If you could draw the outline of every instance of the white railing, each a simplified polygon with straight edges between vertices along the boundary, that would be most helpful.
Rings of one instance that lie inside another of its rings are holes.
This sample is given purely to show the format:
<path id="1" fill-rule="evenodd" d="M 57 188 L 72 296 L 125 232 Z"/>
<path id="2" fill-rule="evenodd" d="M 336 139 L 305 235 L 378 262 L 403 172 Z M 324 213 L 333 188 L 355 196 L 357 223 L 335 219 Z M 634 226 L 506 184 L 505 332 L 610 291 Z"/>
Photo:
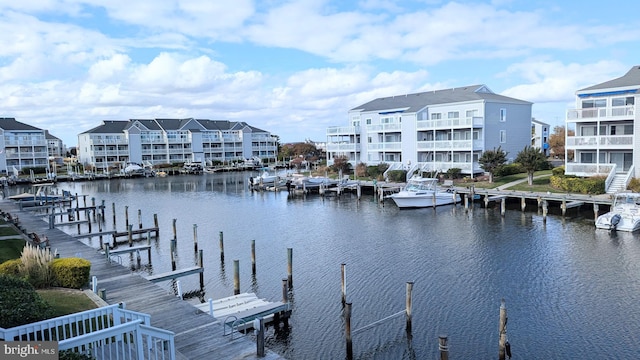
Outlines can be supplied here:
<path id="1" fill-rule="evenodd" d="M 369 132 L 397 132 L 401 131 L 401 124 L 395 123 L 388 123 L 390 124 L 369 125 L 366 128 L 368 133 Z"/>
<path id="2" fill-rule="evenodd" d="M 618 107 L 605 107 L 597 108 L 575 109 L 569 109 L 567 112 L 567 120 L 592 119 L 615 118 L 622 118 L 633 117 L 635 112 L 634 110 L 634 106 L 622 106 Z"/>
<path id="3" fill-rule="evenodd" d="M 326 134 L 329 135 L 335 135 L 339 134 L 352 135 L 359 134 L 360 132 L 360 127 L 358 126 L 348 126 L 344 127 L 330 127 L 326 129 Z"/>
<path id="4" fill-rule="evenodd" d="M 606 164 L 584 163 L 566 163 L 565 168 L 565 174 L 586 177 L 598 175 L 611 174 L 611 172 L 615 172 L 615 164 Z"/>
<path id="5" fill-rule="evenodd" d="M 399 142 L 388 142 L 386 143 L 368 143 L 367 147 L 369 151 L 387 151 L 400 150 L 401 148 L 401 143 Z"/>
<path id="6" fill-rule="evenodd" d="M 108 306 L 7 329 L 0 328 L 0 337 L 6 341 L 58 341 L 60 350 L 73 349 L 74 351 L 92 355 L 98 359 L 120 358 L 125 359 L 175 359 L 175 351 L 174 334 L 170 331 L 150 327 L 150 315 L 120 308 L 125 304 Z"/>

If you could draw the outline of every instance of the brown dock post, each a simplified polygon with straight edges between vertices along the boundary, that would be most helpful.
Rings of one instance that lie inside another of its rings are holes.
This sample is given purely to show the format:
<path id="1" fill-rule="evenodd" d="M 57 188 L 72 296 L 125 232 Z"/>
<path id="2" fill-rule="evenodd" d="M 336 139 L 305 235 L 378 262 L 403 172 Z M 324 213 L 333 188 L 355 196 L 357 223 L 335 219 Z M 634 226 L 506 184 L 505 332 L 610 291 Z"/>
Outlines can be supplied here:
<path id="1" fill-rule="evenodd" d="M 342 262 L 341 267 L 341 285 L 342 299 L 342 303 L 343 307 L 345 306 L 346 302 L 346 264 Z"/>
<path id="2" fill-rule="evenodd" d="M 448 352 L 447 335 L 440 335 L 439 338 L 439 344 L 440 360 L 448 360 Z"/>
<path id="3" fill-rule="evenodd" d="M 219 233 L 219 239 L 220 255 L 221 261 L 224 261 L 224 246 L 223 233 L 221 230 Z"/>
<path id="4" fill-rule="evenodd" d="M 501 216 L 505 216 L 506 210 L 506 199 L 503 197 L 501 200 Z"/>
<path id="5" fill-rule="evenodd" d="M 171 239 L 170 242 L 170 253 L 171 257 L 172 271 L 176 271 L 175 255 L 177 244 L 177 240 L 175 239 Z"/>
<path id="6" fill-rule="evenodd" d="M 537 204 L 538 208 L 541 208 L 542 204 L 542 199 L 540 195 L 538 195 L 537 198 Z"/>
<path id="7" fill-rule="evenodd" d="M 464 194 L 464 206 L 465 210 L 468 210 L 469 206 L 469 199 L 468 194 Z M 435 201 L 434 203 L 434 208 L 435 206 Z M 434 196 L 435 198 L 435 194 L 434 192 Z"/>
<path id="8" fill-rule="evenodd" d="M 547 215 L 548 209 L 548 202 L 545 200 L 543 200 L 542 204 L 543 222 L 546 222 Z"/>
<path id="9" fill-rule="evenodd" d="M 97 222 L 98 226 L 98 230 L 100 234 L 99 237 L 99 241 L 101 251 L 102 250 L 104 246 L 103 245 L 102 226 L 102 217 L 100 213 L 98 213 L 97 218 L 98 216 Z"/>
<path id="10" fill-rule="evenodd" d="M 282 281 L 282 302 L 284 303 L 288 303 L 288 289 L 287 291 L 288 284 L 288 280 L 285 278 L 283 278 Z"/>
<path id="11" fill-rule="evenodd" d="M 116 227 L 116 215 L 115 206 L 115 202 L 112 203 L 112 208 L 113 228 L 115 231 Z"/>
<path id="12" fill-rule="evenodd" d="M 100 206 L 101 212 L 101 218 L 104 222 L 105 216 L 105 200 L 102 200 L 101 203 L 101 208 Z"/>
<path id="13" fill-rule="evenodd" d="M 83 201 L 84 207 L 88 206 L 86 205 L 86 201 L 87 195 L 83 195 Z"/>
<path id="14" fill-rule="evenodd" d="M 412 294 L 413 282 L 407 282 L 406 285 L 406 332 L 411 335 L 412 329 Z"/>
<path id="15" fill-rule="evenodd" d="M 91 199 L 93 211 L 93 221 L 96 221 L 96 213 L 97 209 L 95 203 L 95 197 L 92 197 Z"/>
<path id="16" fill-rule="evenodd" d="M 233 261 L 234 265 L 234 295 L 236 295 L 240 294 L 240 284 L 239 265 L 239 260 L 235 260 Z"/>
<path id="17" fill-rule="evenodd" d="M 153 218 L 154 216 L 154 227 L 157 229 L 159 229 L 159 225 L 158 220 L 157 213 L 154 213 Z M 159 236 L 159 230 L 157 230 L 156 233 L 156 237 Z"/>
<path id="18" fill-rule="evenodd" d="M 566 201 L 566 197 L 564 197 L 562 201 L 561 208 L 562 212 L 562 216 L 564 217 L 566 213 L 567 208 Z"/>
<path id="19" fill-rule="evenodd" d="M 197 224 L 194 224 L 193 227 L 194 245 L 194 251 L 197 255 L 198 251 L 198 247 L 197 232 Z"/>
<path id="20" fill-rule="evenodd" d="M 499 323 L 499 360 L 505 360 L 507 341 L 506 329 L 507 323 L 507 312 L 504 299 L 501 300 Z"/>
<path id="21" fill-rule="evenodd" d="M 198 251 L 198 265 L 202 270 L 203 268 L 203 251 L 202 249 Z M 204 270 L 199 273 L 200 286 L 200 290 L 203 291 L 204 289 Z"/>
<path id="22" fill-rule="evenodd" d="M 257 353 L 257 357 L 264 357 L 265 355 L 265 348 L 264 325 L 264 318 L 260 317 L 254 320 L 254 325 L 257 325 L 256 332 L 257 330 L 256 339 Z"/>
<path id="23" fill-rule="evenodd" d="M 255 240 L 252 240 L 251 243 L 251 254 L 252 270 L 252 274 L 255 275 L 256 273 L 256 261 L 255 244 Z"/>
<path id="24" fill-rule="evenodd" d="M 125 206 L 125 227 L 128 228 L 129 226 L 129 221 L 128 210 L 128 206 Z"/>
<path id="25" fill-rule="evenodd" d="M 594 210 L 593 208 L 594 212 L 594 221 L 597 221 L 597 219 L 599 215 L 599 204 L 595 203 L 594 204 Z"/>
<path id="26" fill-rule="evenodd" d="M 86 212 L 86 213 L 85 217 L 87 218 L 88 230 L 89 233 L 92 233 L 92 222 L 90 217 L 89 210 L 85 210 Z"/>
<path id="27" fill-rule="evenodd" d="M 106 297 L 107 296 L 106 293 L 106 289 L 102 288 L 99 291 L 99 296 L 102 300 L 106 301 L 107 300 Z"/>
<path id="28" fill-rule="evenodd" d="M 344 314 L 345 318 L 345 325 L 346 347 L 347 359 L 349 360 L 353 359 L 352 334 L 351 336 L 351 317 L 352 303 L 346 303 Z"/>
<path id="29" fill-rule="evenodd" d="M 127 229 L 128 233 L 128 243 L 131 248 L 133 245 L 132 227 L 132 225 L 128 225 Z"/>
<path id="30" fill-rule="evenodd" d="M 361 190 L 361 185 L 358 183 L 356 186 L 357 201 L 358 200 L 362 199 L 361 198 L 362 191 Z"/>
<path id="31" fill-rule="evenodd" d="M 138 221 L 139 229 L 142 229 L 143 228 L 142 221 L 141 209 L 138 209 Z M 140 237 L 142 237 L 142 234 L 140 234 Z"/>
<path id="32" fill-rule="evenodd" d="M 288 278 L 289 288 L 290 290 L 293 286 L 292 277 L 292 257 L 293 249 L 291 248 L 287 248 L 287 264 Z"/>
<path id="33" fill-rule="evenodd" d="M 524 196 L 525 195 L 521 196 L 521 211 L 524 212 L 526 208 L 526 200 Z"/>
<path id="34" fill-rule="evenodd" d="M 172 226 L 173 230 L 173 238 L 177 240 L 177 233 L 176 224 L 177 218 L 176 220 L 174 217 Z"/>
<path id="35" fill-rule="evenodd" d="M 484 198 L 484 202 L 485 208 L 488 208 L 489 198 L 488 190 L 485 194 Z"/>

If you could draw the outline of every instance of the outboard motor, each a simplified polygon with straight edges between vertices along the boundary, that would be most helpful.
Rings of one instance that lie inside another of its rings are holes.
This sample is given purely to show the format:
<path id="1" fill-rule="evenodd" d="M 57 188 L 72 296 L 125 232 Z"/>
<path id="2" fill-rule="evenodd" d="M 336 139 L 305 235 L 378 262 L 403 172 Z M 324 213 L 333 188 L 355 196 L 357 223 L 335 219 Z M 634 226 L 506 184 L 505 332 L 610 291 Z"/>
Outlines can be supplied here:
<path id="1" fill-rule="evenodd" d="M 617 226 L 621 220 L 621 218 L 620 214 L 616 214 L 612 216 L 610 220 L 610 230 L 616 230 Z"/>

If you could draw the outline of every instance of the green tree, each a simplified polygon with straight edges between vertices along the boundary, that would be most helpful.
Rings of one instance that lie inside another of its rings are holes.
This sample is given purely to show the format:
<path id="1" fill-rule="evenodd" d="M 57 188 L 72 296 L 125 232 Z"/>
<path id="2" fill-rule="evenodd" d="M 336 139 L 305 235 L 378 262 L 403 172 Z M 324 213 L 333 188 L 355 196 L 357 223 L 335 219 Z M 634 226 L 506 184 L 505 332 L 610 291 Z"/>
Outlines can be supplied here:
<path id="1" fill-rule="evenodd" d="M 517 154 L 515 162 L 521 164 L 527 173 L 528 183 L 530 186 L 533 185 L 533 175 L 536 170 L 546 169 L 549 168 L 547 159 L 545 155 L 540 148 L 533 147 L 529 146 L 525 146 L 525 148 Z"/>
<path id="2" fill-rule="evenodd" d="M 484 170 L 489 173 L 489 182 L 492 183 L 493 181 L 493 175 L 496 170 L 506 163 L 507 159 L 507 153 L 501 149 L 501 146 L 496 149 L 490 150 L 485 151 L 479 159 L 480 167 Z"/>

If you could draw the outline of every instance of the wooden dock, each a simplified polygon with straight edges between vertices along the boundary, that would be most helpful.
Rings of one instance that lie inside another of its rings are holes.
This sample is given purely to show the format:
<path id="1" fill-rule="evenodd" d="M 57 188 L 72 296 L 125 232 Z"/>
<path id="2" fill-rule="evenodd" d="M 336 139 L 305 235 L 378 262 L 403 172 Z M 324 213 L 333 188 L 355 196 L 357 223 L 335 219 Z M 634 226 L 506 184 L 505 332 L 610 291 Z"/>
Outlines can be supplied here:
<path id="1" fill-rule="evenodd" d="M 57 228 L 49 229 L 48 223 L 38 216 L 29 212 L 21 211 L 17 203 L 6 199 L 0 201 L 0 210 L 19 217 L 20 226 L 28 233 L 34 232 L 48 237 L 52 249 L 56 250 L 61 257 L 80 257 L 91 261 L 91 276 L 96 276 L 99 290 L 104 290 L 107 304 L 125 303 L 128 309 L 151 315 L 151 325 L 175 332 L 176 358 L 182 360 L 217 359 L 221 360 L 242 359 L 254 359 L 279 360 L 284 358 L 272 351 L 266 351 L 265 357 L 257 357 L 255 341 L 246 336 L 224 336 L 225 329 L 221 322 L 213 318 L 206 312 L 196 309 L 193 304 L 182 300 L 154 283 L 133 272 L 127 267 L 108 262 L 103 254 L 75 239 Z"/>
<path id="2" fill-rule="evenodd" d="M 245 330 L 253 327 L 252 320 L 261 317 L 265 318 L 265 324 L 274 321 L 274 318 L 285 318 L 289 316 L 290 310 L 289 304 L 284 302 L 272 302 L 258 298 L 255 293 L 243 293 L 240 294 L 196 305 L 197 308 L 221 321 L 227 326 L 231 327 L 237 330 Z"/>

